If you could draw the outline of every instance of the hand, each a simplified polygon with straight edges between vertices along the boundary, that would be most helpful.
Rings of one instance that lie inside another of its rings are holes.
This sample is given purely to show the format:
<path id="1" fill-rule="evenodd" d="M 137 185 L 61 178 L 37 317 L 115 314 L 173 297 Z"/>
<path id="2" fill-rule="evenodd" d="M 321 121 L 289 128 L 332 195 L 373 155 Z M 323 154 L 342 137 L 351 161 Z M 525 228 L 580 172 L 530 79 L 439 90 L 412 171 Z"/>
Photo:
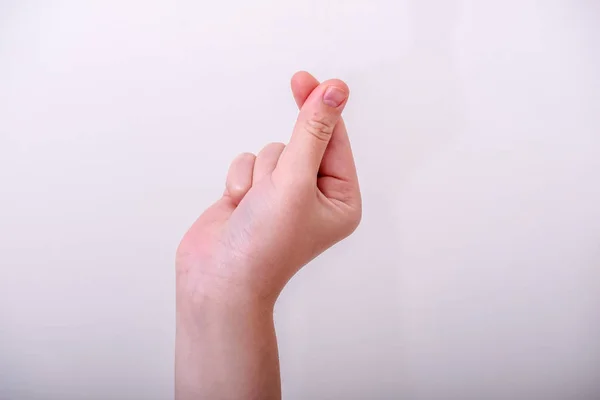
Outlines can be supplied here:
<path id="1" fill-rule="evenodd" d="M 223 301 L 235 301 L 239 299 L 258 299 L 274 302 L 287 281 L 304 265 L 319 254 L 354 231 L 361 219 L 361 199 L 355 166 L 347 132 L 341 117 L 349 92 L 347 85 L 339 80 L 330 80 L 320 84 L 309 73 L 299 72 L 292 78 L 292 90 L 300 111 L 289 145 L 270 143 L 256 155 L 245 153 L 235 158 L 230 167 L 223 196 L 200 216 L 181 241 L 177 256 L 178 289 L 186 295 L 202 298 L 206 296 Z"/>
<path id="2" fill-rule="evenodd" d="M 309 73 L 297 73 L 292 80 L 292 91 L 301 110 L 289 144 L 274 143 L 266 146 L 257 156 L 245 153 L 237 157 L 231 164 L 223 197 L 202 214 L 182 239 L 177 254 L 177 319 L 175 374 L 175 393 L 178 400 L 203 398 L 218 399 L 281 399 L 278 355 L 272 313 L 275 300 L 286 283 L 301 267 L 333 244 L 347 236 L 357 227 L 361 217 L 361 199 L 351 148 L 341 114 L 348 98 L 348 86 L 339 80 L 332 80 L 319 84 Z"/>

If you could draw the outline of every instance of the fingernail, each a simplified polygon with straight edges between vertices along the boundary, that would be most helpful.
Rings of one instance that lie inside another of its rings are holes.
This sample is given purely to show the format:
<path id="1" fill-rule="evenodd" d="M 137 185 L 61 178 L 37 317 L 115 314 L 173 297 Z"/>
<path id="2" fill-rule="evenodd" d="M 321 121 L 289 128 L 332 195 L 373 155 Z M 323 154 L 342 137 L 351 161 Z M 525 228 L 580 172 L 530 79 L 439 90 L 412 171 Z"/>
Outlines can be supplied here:
<path id="1" fill-rule="evenodd" d="M 334 86 L 329 86 L 326 90 L 323 96 L 323 103 L 331 107 L 338 107 L 345 101 L 348 96 L 346 92 Z"/>

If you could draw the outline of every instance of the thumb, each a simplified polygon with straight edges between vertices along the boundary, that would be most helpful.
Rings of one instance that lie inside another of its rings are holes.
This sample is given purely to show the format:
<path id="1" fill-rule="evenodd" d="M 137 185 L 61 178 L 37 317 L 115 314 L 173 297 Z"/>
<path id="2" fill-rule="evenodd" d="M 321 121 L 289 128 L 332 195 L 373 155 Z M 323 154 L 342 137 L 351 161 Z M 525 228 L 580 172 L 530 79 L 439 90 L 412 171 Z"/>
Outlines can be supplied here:
<path id="1" fill-rule="evenodd" d="M 342 111 L 345 106 L 349 92 L 348 86 L 342 80 L 329 80 L 316 87 L 305 102 L 301 109 L 289 143 L 282 154 L 278 164 L 276 168 L 288 173 L 299 174 L 316 177 L 324 154 L 333 133 L 334 129 L 340 118 Z"/>

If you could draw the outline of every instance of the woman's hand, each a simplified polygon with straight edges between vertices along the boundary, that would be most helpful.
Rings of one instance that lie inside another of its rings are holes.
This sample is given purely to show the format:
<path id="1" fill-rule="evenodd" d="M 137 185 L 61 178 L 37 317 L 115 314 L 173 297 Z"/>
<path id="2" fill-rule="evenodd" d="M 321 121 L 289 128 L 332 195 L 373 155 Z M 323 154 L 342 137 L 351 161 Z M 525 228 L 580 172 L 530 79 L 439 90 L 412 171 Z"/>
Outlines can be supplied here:
<path id="1" fill-rule="evenodd" d="M 308 73 L 300 72 L 291 80 L 294 95 L 301 109 L 289 144 L 272 143 L 264 147 L 256 156 L 247 152 L 234 159 L 230 167 L 223 196 L 200 216 L 184 237 L 177 252 L 177 268 L 178 290 L 193 301 L 206 296 L 228 302 L 253 299 L 274 302 L 287 281 L 304 265 L 319 254 L 354 231 L 361 219 L 361 197 L 352 153 L 345 126 L 341 118 L 349 93 L 347 85 L 339 80 L 330 80 L 320 84 Z"/>
<path id="2" fill-rule="evenodd" d="M 246 153 L 236 157 L 229 168 L 224 195 L 200 216 L 183 238 L 177 252 L 177 318 L 175 387 L 177 399 L 279 399 L 281 395 L 278 358 L 272 313 L 275 300 L 288 280 L 305 264 L 332 245 L 352 233 L 361 219 L 361 197 L 351 148 L 341 115 L 349 94 L 347 85 L 337 79 L 320 84 L 308 73 L 300 72 L 292 80 L 292 90 L 300 111 L 289 145 L 274 143 L 268 145 L 256 156 Z"/>

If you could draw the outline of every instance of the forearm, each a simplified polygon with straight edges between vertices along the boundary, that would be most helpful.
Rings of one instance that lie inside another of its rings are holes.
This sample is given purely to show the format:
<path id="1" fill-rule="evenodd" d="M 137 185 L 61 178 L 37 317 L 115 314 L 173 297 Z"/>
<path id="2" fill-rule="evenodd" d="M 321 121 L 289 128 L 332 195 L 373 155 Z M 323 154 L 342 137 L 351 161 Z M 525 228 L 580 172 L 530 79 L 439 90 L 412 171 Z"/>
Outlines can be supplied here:
<path id="1" fill-rule="evenodd" d="M 209 299 L 193 301 L 185 296 L 177 296 L 177 319 L 175 377 L 175 391 L 177 400 L 215 399 L 281 399 L 278 353 L 273 320 L 273 304 L 251 304 L 250 302 L 222 303 Z"/>

